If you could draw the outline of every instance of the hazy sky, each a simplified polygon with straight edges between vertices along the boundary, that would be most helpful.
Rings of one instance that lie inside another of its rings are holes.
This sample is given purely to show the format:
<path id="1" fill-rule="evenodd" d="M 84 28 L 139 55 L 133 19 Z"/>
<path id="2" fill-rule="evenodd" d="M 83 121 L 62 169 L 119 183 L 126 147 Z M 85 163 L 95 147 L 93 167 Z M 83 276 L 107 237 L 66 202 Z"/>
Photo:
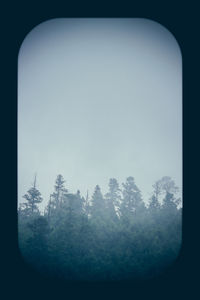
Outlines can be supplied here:
<path id="1" fill-rule="evenodd" d="M 20 49 L 18 71 L 18 200 L 23 201 L 22 195 L 30 188 L 36 171 L 38 187 L 46 203 L 53 189 L 56 176 L 61 173 L 66 181 L 66 186 L 70 192 L 75 192 L 78 188 L 84 196 L 88 188 L 91 197 L 95 185 L 99 184 L 103 192 L 106 192 L 109 178 L 115 177 L 120 183 L 125 181 L 126 177 L 133 176 L 146 201 L 151 196 L 152 184 L 163 176 L 171 176 L 180 188 L 182 183 L 182 65 L 180 49 L 173 35 L 165 28 L 156 22 L 145 19 L 52 19 L 37 26 L 27 35 Z"/>

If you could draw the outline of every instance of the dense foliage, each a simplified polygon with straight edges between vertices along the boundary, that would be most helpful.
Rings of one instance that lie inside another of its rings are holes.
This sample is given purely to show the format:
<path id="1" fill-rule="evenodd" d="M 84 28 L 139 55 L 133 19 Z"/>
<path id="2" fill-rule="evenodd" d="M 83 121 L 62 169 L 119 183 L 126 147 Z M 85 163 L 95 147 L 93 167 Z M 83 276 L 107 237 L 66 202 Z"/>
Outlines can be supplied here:
<path id="1" fill-rule="evenodd" d="M 25 196 L 26 202 L 19 206 L 18 213 L 19 246 L 24 259 L 35 268 L 46 275 L 69 280 L 123 280 L 137 278 L 147 278 L 157 275 L 176 259 L 181 243 L 181 220 L 182 210 L 180 206 L 180 199 L 176 199 L 177 188 L 171 178 L 166 176 L 153 185 L 154 191 L 147 207 L 144 202 L 140 191 L 136 185 L 133 177 L 128 177 L 121 190 L 116 179 L 110 179 L 108 192 L 103 196 L 99 186 L 97 185 L 91 198 L 81 196 L 80 190 L 75 194 L 69 193 L 65 186 L 65 182 L 62 176 L 57 175 L 54 190 L 43 215 L 37 206 L 42 200 L 41 194 L 36 187 L 36 181 Z"/>

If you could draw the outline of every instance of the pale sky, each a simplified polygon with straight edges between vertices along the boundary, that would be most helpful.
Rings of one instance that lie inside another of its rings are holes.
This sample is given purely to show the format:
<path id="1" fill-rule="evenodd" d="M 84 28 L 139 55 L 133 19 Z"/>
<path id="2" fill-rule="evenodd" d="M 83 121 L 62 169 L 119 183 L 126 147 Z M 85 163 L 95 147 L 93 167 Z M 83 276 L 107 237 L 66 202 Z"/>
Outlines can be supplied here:
<path id="1" fill-rule="evenodd" d="M 50 194 L 53 190 L 56 176 L 61 173 L 66 181 L 66 186 L 70 192 L 76 192 L 78 188 L 85 197 L 88 188 L 90 197 L 96 184 L 100 185 L 103 193 L 107 192 L 109 178 L 116 178 L 120 184 L 129 176 L 133 176 L 137 185 L 142 192 L 143 198 L 146 202 L 151 195 L 154 182 L 164 176 L 171 176 L 179 187 L 182 188 L 182 61 L 180 49 L 174 36 L 163 26 L 153 21 L 145 19 L 52 19 L 37 26 L 27 35 L 20 49 L 18 65 L 18 202 L 25 201 L 22 197 L 30 187 L 37 171 L 37 185 L 44 199 L 42 207 L 46 205 Z"/>

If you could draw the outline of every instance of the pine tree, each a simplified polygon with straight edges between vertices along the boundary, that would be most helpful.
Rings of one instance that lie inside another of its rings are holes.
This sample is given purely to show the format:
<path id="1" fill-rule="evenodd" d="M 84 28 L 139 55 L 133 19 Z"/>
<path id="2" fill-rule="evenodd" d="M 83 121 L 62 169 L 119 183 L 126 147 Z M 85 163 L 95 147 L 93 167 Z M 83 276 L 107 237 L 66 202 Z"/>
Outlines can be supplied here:
<path id="1" fill-rule="evenodd" d="M 160 208 L 160 204 L 156 196 L 154 195 L 153 195 L 150 200 L 149 208 L 150 212 L 158 211 Z"/>
<path id="2" fill-rule="evenodd" d="M 86 198 L 83 197 L 83 202 L 84 206 L 83 209 L 84 207 L 84 212 L 88 219 L 90 216 L 90 212 L 91 208 L 89 198 L 89 194 L 87 189 L 87 191 Z"/>
<path id="3" fill-rule="evenodd" d="M 161 207 L 159 200 L 159 197 L 162 191 L 161 190 L 162 186 L 161 188 L 161 181 L 156 181 L 154 185 L 153 184 L 154 192 L 153 190 L 153 195 L 150 199 L 149 207 L 149 211 L 150 213 L 154 213 L 158 212 L 158 211 Z"/>
<path id="4" fill-rule="evenodd" d="M 109 181 L 109 192 L 105 195 L 106 205 L 108 217 L 112 219 L 112 220 L 116 220 L 117 218 L 117 213 L 116 213 L 119 209 L 121 197 L 120 196 L 120 192 L 119 185 L 116 179 L 115 178 L 111 178 Z"/>
<path id="5" fill-rule="evenodd" d="M 30 214 L 33 215 L 34 213 L 38 213 L 39 215 L 39 210 L 37 204 L 41 203 L 43 199 L 40 192 L 39 191 L 36 187 L 36 175 L 35 177 L 33 187 L 31 187 L 23 197 L 24 198 L 28 201 L 25 204 L 24 202 L 25 209 L 30 216 Z"/>
<path id="6" fill-rule="evenodd" d="M 105 199 L 104 199 L 99 186 L 100 185 L 96 185 L 95 190 L 92 196 L 91 214 L 91 216 L 94 220 L 94 218 L 99 219 L 104 218 L 105 214 L 105 207 L 106 209 L 105 203 Z"/>
<path id="7" fill-rule="evenodd" d="M 166 192 L 166 195 L 163 201 L 163 205 L 162 207 L 166 214 L 170 214 L 178 212 L 177 211 L 177 209 L 176 200 L 173 194 L 168 192 Z"/>
<path id="8" fill-rule="evenodd" d="M 52 200 L 52 194 L 50 194 L 50 196 L 49 201 L 45 210 L 44 216 L 45 214 L 47 217 L 48 222 L 50 222 L 50 221 L 52 214 L 53 207 Z"/>
<path id="9" fill-rule="evenodd" d="M 162 182 L 161 184 L 162 180 L 158 180 L 158 182 L 157 180 L 153 186 L 154 190 L 153 194 L 154 192 L 154 196 L 158 201 L 159 199 L 160 194 L 161 196 L 162 190 Z"/>
<path id="10" fill-rule="evenodd" d="M 59 174 L 56 179 L 55 186 L 54 185 L 55 191 L 52 195 L 52 199 L 53 198 L 51 202 L 52 204 L 55 208 L 56 209 L 60 208 L 60 206 L 63 200 L 64 194 L 68 193 L 67 192 L 67 188 L 66 190 L 64 186 L 65 181 L 62 175 Z"/>
<path id="11" fill-rule="evenodd" d="M 137 213 L 136 212 L 144 208 L 144 204 L 142 200 L 141 192 L 140 191 L 136 185 L 133 176 L 132 178 L 131 176 L 127 178 L 125 183 L 122 184 L 123 188 L 122 195 L 123 193 L 123 199 L 120 208 L 120 213 L 122 218 L 132 218 L 133 215 Z"/>
<path id="12" fill-rule="evenodd" d="M 81 215 L 83 213 L 84 209 L 83 197 L 81 197 L 80 190 L 77 190 L 77 193 L 73 196 L 75 196 L 74 199 L 74 201 L 72 201 L 72 206 L 73 210 L 76 215 Z"/>

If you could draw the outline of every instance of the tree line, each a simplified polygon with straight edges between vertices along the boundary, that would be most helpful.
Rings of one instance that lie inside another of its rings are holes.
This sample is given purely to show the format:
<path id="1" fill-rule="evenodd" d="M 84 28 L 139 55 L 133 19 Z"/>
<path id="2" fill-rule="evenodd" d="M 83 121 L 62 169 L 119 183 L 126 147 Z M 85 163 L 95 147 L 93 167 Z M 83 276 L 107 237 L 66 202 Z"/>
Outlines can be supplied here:
<path id="1" fill-rule="evenodd" d="M 129 176 L 120 188 L 117 180 L 113 178 L 109 179 L 108 192 L 103 196 L 100 186 L 97 184 L 91 198 L 82 196 L 79 190 L 75 193 L 69 193 L 62 175 L 58 175 L 55 182 L 54 191 L 50 195 L 48 203 L 43 215 L 37 206 L 44 200 L 36 186 L 36 178 L 32 186 L 23 197 L 26 201 L 18 206 L 18 216 L 19 247 L 25 261 L 47 276 L 71 280 L 124 280 L 136 278 L 148 278 L 159 274 L 176 259 L 181 245 L 181 224 L 182 208 L 180 207 L 181 199 L 177 197 L 178 188 L 170 177 L 166 176 L 155 182 L 148 206 L 143 201 L 141 192 L 137 186 L 133 177 Z"/>

